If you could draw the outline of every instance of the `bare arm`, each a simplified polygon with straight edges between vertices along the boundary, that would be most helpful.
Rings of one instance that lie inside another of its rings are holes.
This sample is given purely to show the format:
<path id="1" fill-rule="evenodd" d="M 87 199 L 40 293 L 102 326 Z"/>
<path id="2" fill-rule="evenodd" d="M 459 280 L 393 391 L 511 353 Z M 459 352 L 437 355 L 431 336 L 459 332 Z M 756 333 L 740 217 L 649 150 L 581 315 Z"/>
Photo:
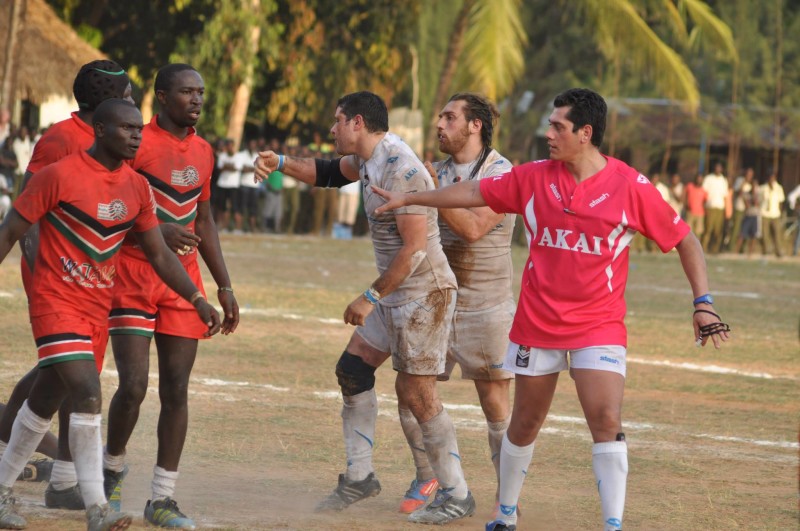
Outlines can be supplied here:
<path id="1" fill-rule="evenodd" d="M 204 297 L 196 297 L 195 294 L 199 291 L 174 253 L 168 248 L 158 227 L 154 227 L 148 231 L 135 233 L 137 240 L 152 266 L 161 279 L 172 289 L 182 297 L 192 303 L 200 317 L 209 329 L 206 335 L 210 336 L 219 331 L 220 326 L 218 313 L 208 303 Z"/>
<path id="2" fill-rule="evenodd" d="M 481 194 L 479 181 L 464 181 L 442 189 L 413 193 L 392 192 L 373 186 L 372 190 L 388 201 L 386 204 L 376 209 L 375 213 L 380 214 L 390 210 L 410 205 L 417 205 L 441 208 L 458 208 L 483 207 L 487 206 Z"/>
<path id="3" fill-rule="evenodd" d="M 272 151 L 260 152 L 255 161 L 255 179 L 259 181 L 266 180 L 270 173 L 277 170 L 281 156 L 283 157 L 283 167 L 280 171 L 285 174 L 300 180 L 312 186 L 316 184 L 316 158 L 305 158 L 280 155 Z M 348 179 L 354 181 L 359 180 L 358 168 L 353 155 L 341 157 L 340 166 L 341 173 Z"/>
<path id="4" fill-rule="evenodd" d="M 224 313 L 224 319 L 222 325 L 222 334 L 228 334 L 234 332 L 239 322 L 239 307 L 232 290 L 231 282 L 223 256 L 215 223 L 211 214 L 209 201 L 203 201 L 197 203 L 197 216 L 195 224 L 195 230 L 200 239 L 198 250 L 219 288 L 231 288 L 231 289 L 218 289 L 217 293 L 219 301 Z"/>
<path id="5" fill-rule="evenodd" d="M 710 292 L 709 291 L 706 264 L 701 244 L 695 235 L 690 231 L 676 247 L 679 254 L 682 266 L 692 289 L 694 299 Z M 700 338 L 700 327 L 719 322 L 721 320 L 706 312 L 715 312 L 714 308 L 709 304 L 702 303 L 697 305 L 695 309 L 705 311 L 694 313 L 693 322 L 695 338 Z M 710 336 L 716 348 L 720 348 L 721 344 L 729 339 L 728 331 Z M 708 338 L 702 338 L 702 347 L 707 343 Z"/>
<path id="6" fill-rule="evenodd" d="M 38 251 L 39 241 L 39 227 L 38 222 L 33 224 L 19 240 L 21 252 L 30 271 L 33 271 L 36 256 Z M 20 189 L 20 193 L 24 190 L 33 174 L 26 170 Z"/>
<path id="7" fill-rule="evenodd" d="M 453 232 L 468 243 L 473 243 L 483 237 L 503 220 L 505 214 L 498 214 L 488 207 L 471 207 L 473 208 L 438 209 L 439 218 L 444 221 Z M 425 166 L 431 176 L 436 188 L 440 187 L 438 175 L 430 162 L 424 162 Z"/>
<path id="8" fill-rule="evenodd" d="M 23 237 L 26 232 L 32 225 L 26 220 L 12 207 L 8 213 L 0 226 L 0 262 L 2 262 L 18 240 Z"/>
<path id="9" fill-rule="evenodd" d="M 403 245 L 385 271 L 373 282 L 372 286 L 382 298 L 395 291 L 414 271 L 424 257 L 427 246 L 427 216 L 418 214 L 410 214 L 406 215 L 398 215 L 396 219 L 398 231 L 403 241 Z M 363 325 L 366 318 L 374 307 L 362 294 L 349 304 L 344 313 L 345 324 Z"/>

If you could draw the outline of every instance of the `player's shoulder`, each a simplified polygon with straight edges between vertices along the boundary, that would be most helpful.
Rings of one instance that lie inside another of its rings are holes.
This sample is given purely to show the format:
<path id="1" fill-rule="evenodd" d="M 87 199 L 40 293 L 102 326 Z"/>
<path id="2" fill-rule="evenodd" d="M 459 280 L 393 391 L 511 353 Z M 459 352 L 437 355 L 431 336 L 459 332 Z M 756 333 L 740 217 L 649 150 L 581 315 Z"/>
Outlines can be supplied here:
<path id="1" fill-rule="evenodd" d="M 485 161 L 483 162 L 479 178 L 483 178 L 500 175 L 509 172 L 514 167 L 509 160 L 494 149 L 492 149 L 487 156 Z"/>
<path id="2" fill-rule="evenodd" d="M 607 157 L 611 177 L 621 180 L 632 186 L 635 185 L 647 185 L 651 184 L 649 178 L 641 172 L 622 161 L 611 157 Z"/>

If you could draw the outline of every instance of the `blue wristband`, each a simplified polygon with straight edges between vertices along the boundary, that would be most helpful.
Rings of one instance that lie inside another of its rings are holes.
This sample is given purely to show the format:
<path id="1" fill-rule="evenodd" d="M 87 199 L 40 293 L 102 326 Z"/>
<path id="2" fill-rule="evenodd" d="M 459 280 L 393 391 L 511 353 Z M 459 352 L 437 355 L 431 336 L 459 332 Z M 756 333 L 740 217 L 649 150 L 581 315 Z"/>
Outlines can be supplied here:
<path id="1" fill-rule="evenodd" d="M 378 299 L 373 296 L 373 295 L 368 288 L 363 294 L 364 296 L 368 301 L 369 302 L 374 305 L 378 303 Z"/>
<path id="2" fill-rule="evenodd" d="M 285 159 L 284 155 L 279 154 L 278 157 L 278 164 L 276 170 L 279 171 L 283 170 L 285 161 Z"/>
<path id="3" fill-rule="evenodd" d="M 711 305 L 713 305 L 714 301 L 713 297 L 709 294 L 705 294 L 693 300 L 693 305 L 704 303 Z"/>

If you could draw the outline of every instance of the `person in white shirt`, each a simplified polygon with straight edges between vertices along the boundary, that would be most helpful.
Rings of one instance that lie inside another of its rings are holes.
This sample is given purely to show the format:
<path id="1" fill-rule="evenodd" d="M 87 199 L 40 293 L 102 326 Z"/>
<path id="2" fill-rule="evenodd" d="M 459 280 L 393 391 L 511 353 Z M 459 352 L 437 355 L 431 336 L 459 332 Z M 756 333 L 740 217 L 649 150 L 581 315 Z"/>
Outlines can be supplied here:
<path id="1" fill-rule="evenodd" d="M 795 237 L 793 245 L 792 256 L 797 256 L 800 245 L 800 209 L 797 208 L 797 201 L 800 196 L 800 183 L 787 195 L 787 200 L 790 208 L 794 211 L 796 216 L 795 225 Z"/>
<path id="2" fill-rule="evenodd" d="M 768 178 L 767 182 L 759 187 L 762 223 L 762 246 L 763 254 L 767 254 L 771 246 L 777 257 L 782 257 L 781 232 L 781 224 L 782 206 L 786 198 L 783 188 L 777 180 L 777 176 L 774 170 Z"/>
<path id="3" fill-rule="evenodd" d="M 236 221 L 236 231 L 241 232 L 243 228 L 243 223 L 245 217 L 248 221 L 248 230 L 255 233 L 259 228 L 258 217 L 259 219 L 259 196 L 261 189 L 261 184 L 254 179 L 254 161 L 258 155 L 257 141 L 253 139 L 248 142 L 248 147 L 235 155 L 241 168 L 240 177 L 240 185 L 238 191 L 238 202 L 239 210 L 234 215 L 238 214 Z"/>
<path id="4" fill-rule="evenodd" d="M 721 163 L 715 163 L 713 172 L 704 177 L 702 187 L 707 192 L 706 207 L 705 229 L 702 242 L 704 248 L 707 252 L 718 253 L 723 243 L 726 201 L 728 196 L 728 182 L 723 172 L 723 167 Z"/>
<path id="5" fill-rule="evenodd" d="M 234 222 L 237 227 L 241 227 L 241 211 L 239 207 L 238 191 L 240 186 L 242 165 L 242 160 L 234 150 L 234 141 L 226 138 L 224 150 L 217 157 L 217 168 L 221 171 L 216 183 L 217 191 L 217 200 L 215 221 L 220 230 L 229 230 L 230 221 L 233 213 Z"/>

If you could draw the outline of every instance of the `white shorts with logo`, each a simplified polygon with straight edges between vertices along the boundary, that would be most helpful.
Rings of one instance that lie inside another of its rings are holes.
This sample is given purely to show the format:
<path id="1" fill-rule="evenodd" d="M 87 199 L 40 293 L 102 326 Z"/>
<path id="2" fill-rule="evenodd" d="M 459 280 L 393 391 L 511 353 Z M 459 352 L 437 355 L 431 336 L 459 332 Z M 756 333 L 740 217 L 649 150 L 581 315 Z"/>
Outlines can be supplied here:
<path id="1" fill-rule="evenodd" d="M 503 380 L 513 378 L 513 374 L 503 368 L 508 342 L 508 335 L 514 318 L 516 302 L 511 298 L 493 307 L 475 311 L 455 310 L 448 345 L 446 368 L 443 374 L 439 374 L 439 380 L 444 381 L 448 380 L 456 363 L 460 367 L 463 379 L 476 380 Z"/>
<path id="2" fill-rule="evenodd" d="M 448 289 L 430 293 L 426 296 L 397 307 L 387 307 L 379 303 L 367 317 L 364 325 L 356 327 L 356 332 L 372 347 L 382 352 L 391 353 L 393 367 L 395 371 L 417 375 L 438 375 L 444 371 L 445 365 L 447 342 L 456 301 L 454 289 Z"/>
<path id="3" fill-rule="evenodd" d="M 516 374 L 531 376 L 537 376 L 550 374 L 573 368 L 610 371 L 626 376 L 626 347 L 619 345 L 603 345 L 570 350 L 566 349 L 544 349 L 522 346 L 510 341 L 507 351 L 504 364 L 504 368 Z"/>

